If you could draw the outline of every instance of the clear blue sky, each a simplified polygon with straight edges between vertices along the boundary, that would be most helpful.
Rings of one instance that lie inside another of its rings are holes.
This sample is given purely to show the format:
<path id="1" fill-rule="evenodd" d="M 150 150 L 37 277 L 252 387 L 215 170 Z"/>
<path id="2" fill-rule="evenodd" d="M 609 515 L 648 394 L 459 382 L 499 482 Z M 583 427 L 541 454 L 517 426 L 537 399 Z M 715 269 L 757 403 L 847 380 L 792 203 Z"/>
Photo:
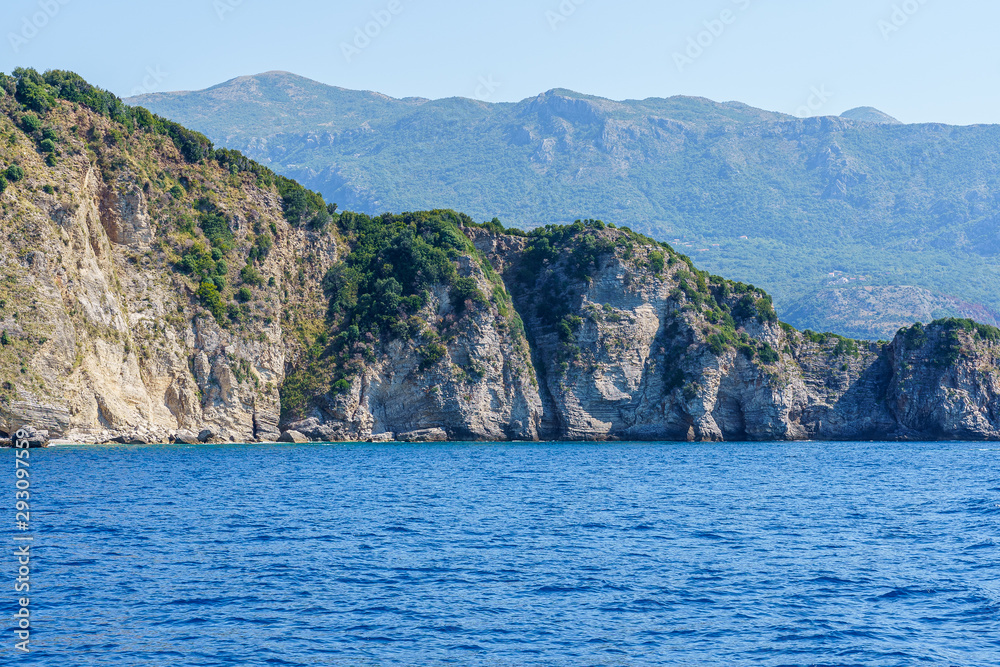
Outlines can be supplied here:
<path id="1" fill-rule="evenodd" d="M 0 69 L 8 72 L 16 66 L 71 69 L 124 97 L 134 92 L 201 89 L 240 75 L 280 69 L 348 88 L 376 90 L 393 96 L 478 97 L 492 101 L 516 101 L 556 87 L 618 99 L 683 94 L 742 101 L 757 107 L 800 115 L 838 114 L 851 107 L 872 105 L 906 122 L 1000 123 L 1000 39 L 1000 3 L 968 0 L 663 0 L 360 0 L 351 2 L 223 0 L 4 0 L 0 13 L 4 33 L 0 51 Z M 343 53 L 365 27 L 375 36 L 357 52 Z"/>

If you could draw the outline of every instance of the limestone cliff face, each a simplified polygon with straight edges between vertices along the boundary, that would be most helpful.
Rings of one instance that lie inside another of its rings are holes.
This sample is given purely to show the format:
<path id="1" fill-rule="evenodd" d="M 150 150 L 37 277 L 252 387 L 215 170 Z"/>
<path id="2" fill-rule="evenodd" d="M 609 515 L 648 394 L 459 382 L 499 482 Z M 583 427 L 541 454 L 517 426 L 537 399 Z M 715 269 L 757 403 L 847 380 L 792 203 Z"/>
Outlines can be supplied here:
<path id="1" fill-rule="evenodd" d="M 402 434 L 429 429 L 442 429 L 451 440 L 536 440 L 539 436 L 541 407 L 527 342 L 505 294 L 497 295 L 490 304 L 470 305 L 465 313 L 457 313 L 447 288 L 439 287 L 419 315 L 422 331 L 411 339 L 393 339 L 382 347 L 380 356 L 353 378 L 347 393 L 328 393 L 315 402 L 307 417 L 289 422 L 288 427 L 320 440 L 351 440 L 390 439 Z M 460 274 L 474 279 L 481 292 L 490 295 L 492 286 L 480 261 L 474 257 L 461 257 Z M 427 357 L 429 348 L 439 344 L 433 362 Z"/>
<path id="2" fill-rule="evenodd" d="M 10 430 L 27 423 L 59 435 L 95 442 L 117 436 L 164 442 L 175 429 L 213 429 L 221 439 L 247 440 L 278 435 L 279 394 L 286 361 L 296 350 L 281 326 L 282 311 L 300 305 L 322 312 L 319 268 L 298 274 L 303 258 L 314 254 L 318 265 L 336 259 L 334 239 L 292 227 L 284 219 L 276 194 L 209 165 L 187 164 L 172 145 L 138 133 L 109 140 L 116 128 L 107 119 L 65 103 L 48 114 L 47 124 L 60 135 L 60 155 L 56 166 L 47 166 L 30 135 L 19 128 L 22 114 L 0 115 L 1 132 L 15 139 L 0 148 L 3 164 L 19 164 L 26 176 L 2 193 L 3 225 L 0 255 L 4 279 L 0 287 L 0 325 L 8 341 L 0 349 L 1 392 L 0 429 Z M 178 221 L 193 215 L 192 200 L 211 195 L 230 229 L 233 247 L 222 260 L 235 268 L 219 278 L 233 282 L 223 290 L 235 291 L 253 230 L 274 226 L 273 249 L 259 266 L 260 284 L 253 286 L 252 297 L 223 327 L 197 298 L 198 278 L 177 270 L 178 254 L 198 242 L 195 236 L 178 234 Z M 164 192 L 173 183 L 174 195 Z"/>
<path id="3" fill-rule="evenodd" d="M 1000 345 L 992 328 L 971 326 L 966 322 L 962 325 L 916 327 L 898 335 L 885 352 L 894 370 L 886 394 L 886 401 L 903 434 L 912 437 L 925 437 L 937 439 L 1000 439 L 1000 370 L 998 364 Z"/>
<path id="4" fill-rule="evenodd" d="M 761 292 L 698 273 L 684 261 L 672 261 L 669 250 L 644 243 L 626 231 L 603 229 L 582 230 L 528 271 L 524 264 L 535 261 L 526 241 L 476 229 L 468 232 L 510 282 L 533 346 L 544 400 L 543 436 L 562 439 L 767 440 L 773 439 L 998 438 L 996 413 L 998 344 L 977 333 L 989 327 L 967 330 L 955 322 L 927 327 L 927 341 L 910 350 L 905 331 L 888 346 L 796 331 L 777 322 Z M 573 256 L 586 245 L 602 249 L 583 270 Z M 567 303 L 555 319 L 551 310 Z"/>
<path id="5" fill-rule="evenodd" d="M 805 429 L 790 416 L 807 393 L 790 359 L 767 365 L 754 361 L 730 346 L 714 354 L 705 342 L 707 321 L 677 288 L 689 265 L 677 261 L 659 271 L 649 268 L 651 253 L 664 254 L 621 231 L 606 229 L 588 233 L 603 250 L 594 255 L 595 261 L 574 274 L 572 249 L 556 253 L 525 280 L 524 260 L 490 234 L 473 232 L 482 251 L 487 252 L 515 285 L 515 301 L 522 313 L 539 363 L 542 393 L 546 398 L 546 437 L 565 439 L 773 439 L 805 437 Z M 762 325 L 754 319 L 739 330 L 751 340 L 783 346 L 785 333 L 775 324 Z M 557 322 L 551 315 L 561 302 L 564 306 Z"/>

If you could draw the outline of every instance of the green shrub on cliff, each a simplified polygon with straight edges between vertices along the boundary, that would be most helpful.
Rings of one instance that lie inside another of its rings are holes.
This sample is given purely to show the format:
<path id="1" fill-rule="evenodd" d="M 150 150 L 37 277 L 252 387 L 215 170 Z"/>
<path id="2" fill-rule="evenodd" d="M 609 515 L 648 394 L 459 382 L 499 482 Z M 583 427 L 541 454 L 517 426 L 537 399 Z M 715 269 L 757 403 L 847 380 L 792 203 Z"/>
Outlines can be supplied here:
<path id="1" fill-rule="evenodd" d="M 773 305 L 772 296 L 765 294 L 754 303 L 755 304 L 758 319 L 762 322 L 769 322 L 773 323 L 778 321 L 778 317 Z"/>
<path id="2" fill-rule="evenodd" d="M 421 370 L 426 370 L 430 368 L 443 358 L 447 352 L 447 348 L 441 344 L 436 342 L 432 342 L 419 349 L 420 361 L 420 366 Z"/>
<path id="3" fill-rule="evenodd" d="M 764 342 L 758 354 L 760 361 L 765 364 L 772 364 L 778 362 L 780 358 L 779 354 L 769 343 Z"/>
<path id="4" fill-rule="evenodd" d="M 715 356 L 722 356 L 727 348 L 728 341 L 726 336 L 723 333 L 717 332 L 709 335 L 706 340 L 710 350 Z"/>
<path id="5" fill-rule="evenodd" d="M 651 251 L 649 255 L 649 262 L 651 270 L 657 275 L 661 273 L 665 266 L 665 258 L 663 253 L 658 251 Z"/>
<path id="6" fill-rule="evenodd" d="M 187 273 L 205 278 L 215 272 L 215 263 L 211 253 L 205 245 L 201 242 L 196 241 L 183 255 L 178 265 L 179 269 Z"/>
<path id="7" fill-rule="evenodd" d="M 260 273 L 249 261 L 243 268 L 240 273 L 240 277 L 242 282 L 248 285 L 257 286 L 261 286 L 264 284 L 264 280 Z"/>
<path id="8" fill-rule="evenodd" d="M 200 301 L 205 308 L 210 311 L 217 321 L 222 325 L 226 312 L 226 307 L 215 283 L 210 281 L 203 281 L 196 293 Z"/>
<path id="9" fill-rule="evenodd" d="M 845 355 L 855 357 L 859 356 L 858 344 L 857 341 L 847 338 L 837 336 L 837 343 L 832 353 L 836 356 Z"/>
<path id="10" fill-rule="evenodd" d="M 752 292 L 743 295 L 732 311 L 733 316 L 739 320 L 746 320 L 754 318 L 761 322 L 777 322 L 778 318 L 770 296 L 765 294 L 759 298 L 754 298 L 756 294 Z M 754 289 L 751 285 L 749 289 Z"/>
<path id="11" fill-rule="evenodd" d="M 212 202 L 206 198 L 202 198 L 196 203 L 195 207 L 198 212 L 198 222 L 206 237 L 214 247 L 224 251 L 230 250 L 233 242 L 233 234 L 229 226 L 229 222 L 221 210 Z"/>
<path id="12" fill-rule="evenodd" d="M 273 237 L 267 232 L 261 232 L 254 240 L 254 244 L 250 251 L 249 256 L 249 261 L 262 261 L 267 257 L 273 247 L 274 243 Z"/>
<path id="13" fill-rule="evenodd" d="M 37 112 L 45 112 L 55 104 L 55 96 L 35 69 L 16 68 L 12 74 L 17 83 L 15 95 L 16 100 L 27 108 Z"/>
<path id="14" fill-rule="evenodd" d="M 488 299 L 478 287 L 477 282 L 472 278 L 464 277 L 455 279 L 451 287 L 451 302 L 456 311 L 460 313 L 466 309 L 468 303 L 481 306 L 488 303 Z"/>
<path id="15" fill-rule="evenodd" d="M 486 230 L 496 234 L 507 234 L 505 235 L 524 237 L 529 234 L 524 230 L 517 228 L 506 228 L 496 216 L 491 221 L 482 223 L 476 223 L 471 220 L 464 222 L 464 226 Z"/>
<path id="16" fill-rule="evenodd" d="M 21 126 L 24 131 L 29 134 L 38 131 L 42 126 L 42 122 L 35 113 L 26 113 L 21 119 Z"/>
<path id="17" fill-rule="evenodd" d="M 278 191 L 282 198 L 282 206 L 285 217 L 291 224 L 299 226 L 306 225 L 316 230 L 324 228 L 332 218 L 325 202 L 320 194 L 307 189 L 295 181 L 281 176 L 275 176 L 275 183 Z"/>
<path id="18" fill-rule="evenodd" d="M 391 326 L 423 307 L 433 286 L 442 284 L 450 287 L 456 310 L 462 311 L 466 300 L 485 305 L 487 299 L 471 278 L 459 278 L 454 260 L 461 254 L 473 252 L 471 244 L 457 229 L 458 215 L 447 211 L 397 214 L 386 214 L 377 218 L 348 213 L 339 217 L 340 229 L 352 239 L 352 250 L 344 260 L 330 269 L 324 279 L 324 287 L 330 299 L 329 312 L 347 325 L 356 325 L 360 331 L 379 336 L 389 333 Z"/>
<path id="19" fill-rule="evenodd" d="M 830 339 L 834 337 L 834 334 L 828 333 L 819 333 L 806 328 L 802 333 L 804 339 L 810 342 L 821 345 L 825 345 Z"/>
<path id="20" fill-rule="evenodd" d="M 902 335 L 904 348 L 908 350 L 915 350 L 924 346 L 928 340 L 927 335 L 922 323 L 918 322 L 909 328 L 901 330 L 900 333 Z"/>

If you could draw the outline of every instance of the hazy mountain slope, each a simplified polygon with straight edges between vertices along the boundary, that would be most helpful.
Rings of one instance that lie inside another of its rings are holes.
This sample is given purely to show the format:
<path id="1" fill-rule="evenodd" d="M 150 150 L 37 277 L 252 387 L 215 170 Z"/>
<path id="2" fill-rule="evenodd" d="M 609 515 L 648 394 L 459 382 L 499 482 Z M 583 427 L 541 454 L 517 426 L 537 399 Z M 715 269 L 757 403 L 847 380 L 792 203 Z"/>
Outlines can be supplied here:
<path id="1" fill-rule="evenodd" d="M 789 320 L 813 322 L 819 331 L 834 328 L 846 335 L 865 337 L 875 325 L 892 332 L 912 324 L 915 314 L 920 321 L 927 322 L 956 314 L 962 317 L 993 325 L 998 324 L 998 314 L 980 305 L 962 301 L 953 297 L 944 297 L 921 288 L 900 286 L 876 286 L 844 285 L 833 279 L 831 285 L 797 302 L 794 310 L 784 313 Z"/>
<path id="2" fill-rule="evenodd" d="M 902 124 L 899 120 L 873 107 L 859 107 L 846 111 L 840 115 L 843 118 L 874 123 L 897 124 Z"/>
<path id="3" fill-rule="evenodd" d="M 310 131 L 318 127 L 333 131 L 358 127 L 374 116 L 390 118 L 426 101 L 422 100 L 401 101 L 373 92 L 354 91 L 330 86 L 284 72 L 270 72 L 251 77 L 240 77 L 202 91 L 185 93 L 150 94 L 148 107 L 161 106 L 167 116 L 194 114 L 195 123 L 234 147 L 253 138 L 285 132 L 297 133 Z"/>
<path id="4" fill-rule="evenodd" d="M 1000 311 L 1000 289 L 997 204 L 1000 199 L 1000 128 L 992 126 L 895 125 L 871 109 L 854 110 L 852 118 L 798 119 L 737 104 L 682 97 L 617 102 L 556 89 L 516 104 L 491 104 L 465 99 L 401 100 L 325 86 L 283 72 L 236 79 L 203 92 L 152 94 L 131 100 L 200 130 L 319 190 L 343 207 L 370 212 L 445 207 L 465 209 L 476 219 L 498 218 L 522 228 L 595 216 L 674 242 L 714 271 L 768 287 L 778 304 L 806 314 L 810 305 L 796 302 L 822 288 L 831 271 L 852 275 L 870 285 L 912 286 Z M 876 323 L 865 333 L 873 338 L 891 336 L 889 325 Z M 794 320 L 803 327 L 817 324 L 811 320 Z"/>

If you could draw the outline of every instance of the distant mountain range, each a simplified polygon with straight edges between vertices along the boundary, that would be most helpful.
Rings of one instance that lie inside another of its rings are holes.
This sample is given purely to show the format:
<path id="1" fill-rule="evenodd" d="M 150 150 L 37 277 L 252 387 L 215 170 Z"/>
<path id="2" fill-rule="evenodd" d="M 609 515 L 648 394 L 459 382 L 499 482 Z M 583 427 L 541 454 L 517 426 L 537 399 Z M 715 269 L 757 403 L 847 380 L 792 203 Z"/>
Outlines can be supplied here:
<path id="1" fill-rule="evenodd" d="M 721 103 L 693 97 L 614 101 L 558 89 L 518 103 L 490 103 L 468 99 L 401 99 L 329 86 L 281 71 L 235 79 L 203 91 L 143 95 L 127 100 L 207 134 L 215 143 L 235 148 L 314 189 L 344 208 L 370 213 L 451 207 L 484 221 L 498 216 L 504 224 L 525 228 L 595 217 L 666 240 L 713 272 L 768 288 L 792 324 L 861 337 L 888 338 L 903 323 L 957 314 L 996 325 L 1000 308 L 998 205 L 1000 201 L 1000 126 L 905 125 L 877 109 L 862 107 L 838 116 L 802 119 L 733 102 Z"/>

